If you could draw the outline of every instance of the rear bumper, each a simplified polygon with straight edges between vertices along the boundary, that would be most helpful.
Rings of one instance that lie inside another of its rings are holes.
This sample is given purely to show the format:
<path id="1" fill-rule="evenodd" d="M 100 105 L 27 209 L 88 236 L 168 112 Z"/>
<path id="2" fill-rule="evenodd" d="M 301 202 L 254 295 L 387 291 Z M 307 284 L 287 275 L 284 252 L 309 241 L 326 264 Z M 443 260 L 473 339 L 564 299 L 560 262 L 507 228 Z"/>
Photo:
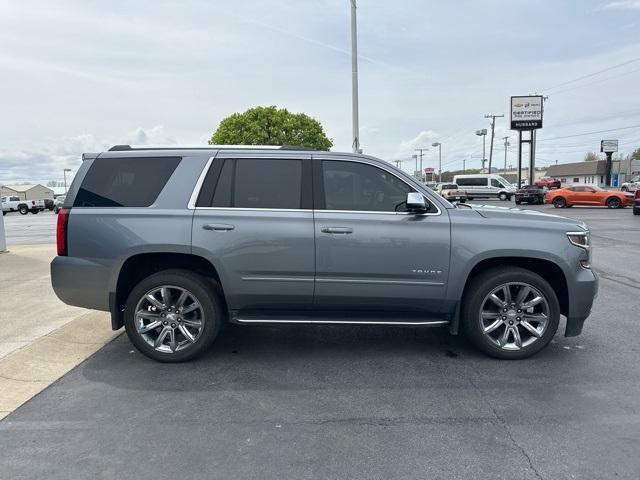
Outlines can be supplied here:
<path id="1" fill-rule="evenodd" d="M 570 337 L 580 335 L 582 331 L 584 322 L 590 315 L 593 303 L 598 293 L 598 285 L 599 281 L 596 273 L 591 269 L 587 269 L 581 268 L 578 274 L 569 286 L 569 304 L 565 334 L 566 337 Z"/>
<path id="2" fill-rule="evenodd" d="M 54 291 L 60 300 L 67 304 L 86 308 L 105 311 L 109 311 L 109 286 L 110 270 L 104 265 L 90 260 L 74 257 L 56 256 L 51 264 L 51 280 Z"/>

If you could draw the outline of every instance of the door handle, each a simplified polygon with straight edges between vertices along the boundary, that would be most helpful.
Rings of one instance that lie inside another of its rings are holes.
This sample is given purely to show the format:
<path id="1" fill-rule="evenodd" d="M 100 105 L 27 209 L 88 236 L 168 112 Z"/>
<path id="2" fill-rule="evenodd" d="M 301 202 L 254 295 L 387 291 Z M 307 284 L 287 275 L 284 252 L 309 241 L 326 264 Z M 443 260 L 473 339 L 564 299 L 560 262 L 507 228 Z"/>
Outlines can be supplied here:
<path id="1" fill-rule="evenodd" d="M 321 230 L 322 233 L 337 234 L 351 234 L 353 231 L 353 229 L 349 227 L 322 227 Z"/>
<path id="2" fill-rule="evenodd" d="M 211 231 L 227 231 L 234 230 L 236 226 L 229 224 L 206 224 L 202 226 L 203 229 Z"/>

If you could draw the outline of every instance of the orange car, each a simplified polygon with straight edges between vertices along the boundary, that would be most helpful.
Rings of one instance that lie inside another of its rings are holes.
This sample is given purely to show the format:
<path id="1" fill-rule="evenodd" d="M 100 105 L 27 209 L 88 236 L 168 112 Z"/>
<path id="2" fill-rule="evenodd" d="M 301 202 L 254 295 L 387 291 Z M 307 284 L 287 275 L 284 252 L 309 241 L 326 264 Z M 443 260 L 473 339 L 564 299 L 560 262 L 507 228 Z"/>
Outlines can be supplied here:
<path id="1" fill-rule="evenodd" d="M 622 208 L 633 205 L 633 195 L 625 192 L 611 191 L 604 190 L 596 186 L 570 186 L 564 188 L 548 191 L 545 195 L 545 203 L 551 203 L 556 208 L 560 208 L 571 207 L 575 205 L 598 206 L 605 206 L 609 208 Z"/>

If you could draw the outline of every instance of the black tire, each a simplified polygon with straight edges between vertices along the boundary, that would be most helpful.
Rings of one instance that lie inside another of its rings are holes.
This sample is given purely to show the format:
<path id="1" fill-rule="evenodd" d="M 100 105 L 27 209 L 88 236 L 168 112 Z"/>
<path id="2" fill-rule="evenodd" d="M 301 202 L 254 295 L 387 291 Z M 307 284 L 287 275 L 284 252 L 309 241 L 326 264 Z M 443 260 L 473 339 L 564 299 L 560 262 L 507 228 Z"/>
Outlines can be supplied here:
<path id="1" fill-rule="evenodd" d="M 622 186 L 621 189 L 622 192 L 627 192 L 628 190 L 629 189 L 625 186 Z"/>
<path id="2" fill-rule="evenodd" d="M 552 202 L 554 207 L 557 208 L 565 208 L 567 205 L 566 201 L 564 197 L 555 197 Z"/>
<path id="3" fill-rule="evenodd" d="M 519 200 L 515 200 L 515 204 L 518 205 L 520 205 L 522 202 Z"/>
<path id="4" fill-rule="evenodd" d="M 621 206 L 621 202 L 619 198 L 617 197 L 611 197 L 606 200 L 606 204 L 607 208 L 620 208 Z"/>
<path id="5" fill-rule="evenodd" d="M 640 215 L 640 207 L 635 207 L 634 205 L 633 211 L 633 215 Z"/>
<path id="6" fill-rule="evenodd" d="M 558 299 L 553 289 L 546 280 L 534 272 L 518 267 L 497 267 L 485 271 L 473 278 L 467 287 L 464 295 L 461 316 L 462 328 L 470 342 L 484 353 L 495 358 L 515 360 L 530 357 L 547 346 L 557 332 L 560 315 L 560 307 Z M 548 322 L 540 337 L 532 343 L 517 350 L 505 350 L 493 343 L 482 331 L 482 326 L 479 317 L 485 298 L 493 289 L 509 282 L 521 282 L 532 286 L 540 292 L 547 302 L 549 309 Z"/>
<path id="7" fill-rule="evenodd" d="M 19 208 L 19 213 L 22 215 L 26 215 L 29 213 L 29 209 L 28 206 L 24 205 L 20 205 Z"/>
<path id="8" fill-rule="evenodd" d="M 3 210 L 2 214 L 3 212 L 3 216 L 5 216 L 7 213 L 8 212 Z"/>
<path id="9" fill-rule="evenodd" d="M 124 313 L 124 324 L 127 335 L 134 346 L 142 353 L 151 359 L 161 362 L 174 363 L 190 360 L 204 353 L 211 345 L 219 332 L 223 318 L 223 301 L 216 286 L 201 276 L 185 270 L 166 270 L 154 274 L 144 279 L 136 285 L 128 297 Z M 161 352 L 157 350 L 144 339 L 138 331 L 135 324 L 135 310 L 138 303 L 147 293 L 154 289 L 166 285 L 174 286 L 188 290 L 201 306 L 203 314 L 202 323 L 202 331 L 193 344 L 183 349 L 170 353 Z"/>
<path id="10" fill-rule="evenodd" d="M 39 212 L 40 211 L 36 208 L 32 209 L 31 208 L 31 213 L 34 214 L 38 214 Z"/>
<path id="11" fill-rule="evenodd" d="M 501 192 L 500 194 L 499 192 L 498 198 L 502 201 L 507 201 L 509 198 L 508 194 L 504 193 L 506 192 Z"/>
<path id="12" fill-rule="evenodd" d="M 473 197 L 471 197 L 469 196 L 468 195 L 467 200 L 471 201 L 475 198 Z"/>

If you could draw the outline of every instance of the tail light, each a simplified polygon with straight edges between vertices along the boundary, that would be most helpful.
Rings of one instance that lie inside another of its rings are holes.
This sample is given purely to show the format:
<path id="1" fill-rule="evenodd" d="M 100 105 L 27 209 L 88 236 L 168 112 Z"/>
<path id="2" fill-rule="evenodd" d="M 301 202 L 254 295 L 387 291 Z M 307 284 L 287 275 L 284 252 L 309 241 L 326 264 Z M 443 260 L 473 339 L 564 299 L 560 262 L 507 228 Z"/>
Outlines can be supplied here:
<path id="1" fill-rule="evenodd" d="M 57 218 L 56 234 L 57 252 L 58 256 L 67 256 L 68 245 L 67 244 L 67 232 L 70 209 L 66 208 L 62 208 L 59 212 Z"/>

